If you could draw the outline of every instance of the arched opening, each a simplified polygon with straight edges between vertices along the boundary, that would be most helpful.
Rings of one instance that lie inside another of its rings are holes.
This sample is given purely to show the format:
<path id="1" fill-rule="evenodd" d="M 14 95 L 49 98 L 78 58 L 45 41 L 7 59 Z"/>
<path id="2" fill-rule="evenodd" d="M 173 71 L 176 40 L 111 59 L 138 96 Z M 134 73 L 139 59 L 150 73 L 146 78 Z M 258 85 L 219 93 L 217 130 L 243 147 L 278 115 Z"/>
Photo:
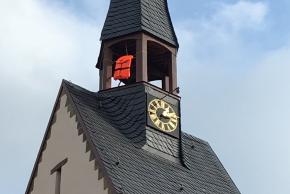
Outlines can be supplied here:
<path id="1" fill-rule="evenodd" d="M 116 69 L 116 64 L 115 62 L 121 57 L 127 55 L 133 55 L 134 57 L 132 61 L 131 68 L 130 67 L 131 74 L 130 78 L 126 79 L 121 79 L 120 82 L 126 85 L 137 82 L 136 81 L 136 40 L 132 39 L 127 39 L 129 40 L 124 40 L 117 43 L 111 46 L 110 48 L 112 52 L 112 60 L 114 63 L 112 67 L 112 70 L 113 74 Z M 119 84 L 119 80 L 114 82 L 118 82 Z M 116 83 L 113 83 L 113 85 L 116 85 Z M 113 75 L 111 76 L 113 77 Z"/>
<path id="2" fill-rule="evenodd" d="M 153 41 L 148 41 L 147 44 L 147 55 L 148 75 L 148 81 L 159 87 L 160 87 L 161 84 L 164 90 L 168 90 L 169 86 L 169 69 L 171 65 L 172 61 L 171 56 L 172 58 L 172 53 L 165 47 Z"/>

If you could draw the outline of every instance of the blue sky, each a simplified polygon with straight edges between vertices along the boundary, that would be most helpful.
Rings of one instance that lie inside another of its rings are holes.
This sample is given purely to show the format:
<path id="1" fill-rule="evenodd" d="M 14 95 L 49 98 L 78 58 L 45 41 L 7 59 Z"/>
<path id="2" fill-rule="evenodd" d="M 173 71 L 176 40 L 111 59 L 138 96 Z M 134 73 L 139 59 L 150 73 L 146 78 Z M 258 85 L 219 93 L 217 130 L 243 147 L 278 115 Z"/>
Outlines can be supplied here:
<path id="1" fill-rule="evenodd" d="M 290 17 L 290 0 L 254 0 L 168 0 L 172 18 L 180 44 L 178 59 L 178 78 L 182 93 L 182 114 L 183 130 L 209 142 L 242 193 L 249 194 L 290 194 L 290 156 L 289 152 L 290 140 L 290 26 L 288 21 Z M 109 0 L 0 0 L 0 83 L 1 95 L 0 106 L 1 124 L 0 149 L 1 159 L 0 193 L 11 194 L 24 193 L 43 134 L 62 78 L 64 78 L 94 91 L 98 90 L 98 72 L 94 67 L 98 54 L 100 33 L 109 4 Z"/>

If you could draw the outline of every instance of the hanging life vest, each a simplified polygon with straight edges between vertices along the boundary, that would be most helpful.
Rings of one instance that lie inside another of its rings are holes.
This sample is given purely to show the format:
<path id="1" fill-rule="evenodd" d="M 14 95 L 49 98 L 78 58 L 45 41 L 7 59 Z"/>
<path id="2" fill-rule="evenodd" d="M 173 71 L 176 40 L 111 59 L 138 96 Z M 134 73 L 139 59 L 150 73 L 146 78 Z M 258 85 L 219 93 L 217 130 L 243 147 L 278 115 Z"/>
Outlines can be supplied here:
<path id="1" fill-rule="evenodd" d="M 116 62 L 114 73 L 114 80 L 122 80 L 129 79 L 131 76 L 131 69 L 132 61 L 134 57 L 131 55 L 127 55 L 120 57 Z"/>

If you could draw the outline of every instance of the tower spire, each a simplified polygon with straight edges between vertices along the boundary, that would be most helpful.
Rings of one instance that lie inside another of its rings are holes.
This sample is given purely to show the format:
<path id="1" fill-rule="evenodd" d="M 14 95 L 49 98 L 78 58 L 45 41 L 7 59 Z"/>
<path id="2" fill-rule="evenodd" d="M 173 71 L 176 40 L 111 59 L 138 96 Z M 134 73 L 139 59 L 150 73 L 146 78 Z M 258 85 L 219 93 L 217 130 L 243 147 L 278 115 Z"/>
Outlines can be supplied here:
<path id="1" fill-rule="evenodd" d="M 172 24 L 171 19 L 169 12 L 167 0 L 111 0 L 111 1 L 107 16 L 101 35 L 101 39 L 102 41 L 121 37 L 130 34 L 138 32 L 145 32 L 177 48 L 178 48 L 178 41 Z"/>

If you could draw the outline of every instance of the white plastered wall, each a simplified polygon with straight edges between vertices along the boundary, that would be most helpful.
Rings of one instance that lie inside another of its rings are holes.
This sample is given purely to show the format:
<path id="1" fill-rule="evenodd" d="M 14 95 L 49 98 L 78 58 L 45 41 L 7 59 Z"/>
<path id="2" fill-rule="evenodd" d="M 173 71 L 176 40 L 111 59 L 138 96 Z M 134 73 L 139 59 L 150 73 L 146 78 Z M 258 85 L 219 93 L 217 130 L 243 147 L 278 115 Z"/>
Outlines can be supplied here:
<path id="1" fill-rule="evenodd" d="M 68 162 L 62 167 L 61 184 L 61 194 L 108 194 L 108 189 L 104 190 L 104 180 L 102 179 L 98 180 L 98 169 L 95 170 L 94 160 L 89 163 L 90 151 L 86 153 L 86 142 L 83 142 L 83 135 L 78 135 L 76 116 L 71 117 L 66 106 L 67 95 L 62 95 L 60 102 L 60 107 L 56 113 L 56 120 L 51 127 L 50 137 L 47 141 L 46 149 L 42 153 L 42 159 L 38 166 L 37 174 L 34 178 L 32 194 L 55 194 L 56 173 L 51 175 L 51 171 L 55 166 L 66 158 L 68 158 Z"/>

